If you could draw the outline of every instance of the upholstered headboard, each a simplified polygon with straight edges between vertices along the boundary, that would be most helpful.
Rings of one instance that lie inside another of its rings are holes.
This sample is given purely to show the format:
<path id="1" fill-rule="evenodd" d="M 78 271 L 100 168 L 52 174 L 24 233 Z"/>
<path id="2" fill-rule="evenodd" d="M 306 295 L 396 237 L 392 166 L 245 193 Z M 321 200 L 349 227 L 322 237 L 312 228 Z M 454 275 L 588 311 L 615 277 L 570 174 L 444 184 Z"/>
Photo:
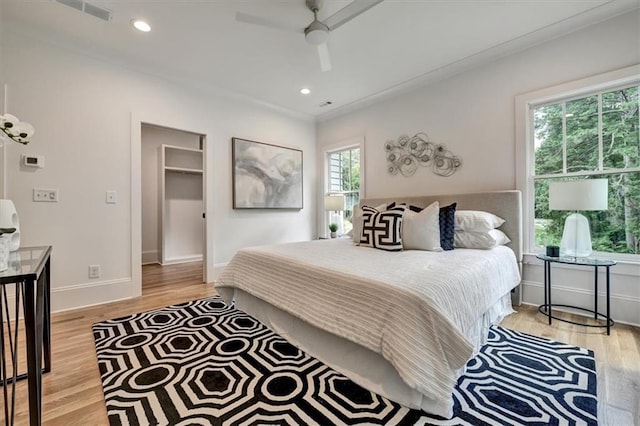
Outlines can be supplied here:
<path id="1" fill-rule="evenodd" d="M 506 222 L 499 228 L 512 240 L 508 245 L 514 252 L 518 261 L 521 265 L 523 255 L 522 222 L 522 201 L 521 192 L 516 190 L 507 190 L 505 191 L 498 191 L 460 194 L 411 197 L 369 198 L 361 200 L 360 205 L 377 206 L 383 203 L 396 202 L 409 204 L 421 207 L 425 207 L 437 200 L 441 206 L 445 206 L 455 202 L 457 205 L 456 210 L 477 210 L 490 212 L 503 218 Z M 513 299 L 515 304 L 520 304 L 520 295 L 518 290 Z"/>
<path id="2" fill-rule="evenodd" d="M 498 215 L 507 221 L 500 228 L 512 240 L 508 245 L 514 252 L 518 261 L 522 262 L 522 209 L 521 192 L 516 190 L 498 191 L 449 195 L 424 196 L 416 197 L 370 198 L 361 200 L 360 205 L 376 206 L 385 203 L 395 202 L 409 204 L 421 207 L 425 207 L 435 201 L 439 202 L 442 207 L 455 202 L 457 206 L 456 210 L 477 210 L 486 211 Z"/>

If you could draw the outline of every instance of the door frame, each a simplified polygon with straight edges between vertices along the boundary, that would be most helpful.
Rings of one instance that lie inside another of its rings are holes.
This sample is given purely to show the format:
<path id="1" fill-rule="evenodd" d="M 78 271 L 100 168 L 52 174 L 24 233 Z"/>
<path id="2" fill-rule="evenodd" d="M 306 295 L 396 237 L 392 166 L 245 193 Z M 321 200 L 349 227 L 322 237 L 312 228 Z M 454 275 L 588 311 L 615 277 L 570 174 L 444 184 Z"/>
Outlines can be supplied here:
<path id="1" fill-rule="evenodd" d="M 203 201 L 205 217 L 204 222 L 203 273 L 203 282 L 207 283 L 213 281 L 213 253 L 212 244 L 213 224 L 211 212 L 213 211 L 213 199 L 207 195 L 212 193 L 208 176 L 213 172 L 212 165 L 213 150 L 209 145 L 209 131 L 205 130 L 206 126 L 202 123 L 192 121 L 185 117 L 178 117 L 170 115 L 159 117 L 134 111 L 131 115 L 131 268 L 132 286 L 131 297 L 141 296 L 142 291 L 142 172 L 141 150 L 142 146 L 142 124 L 167 128 L 201 135 L 203 152 Z"/>

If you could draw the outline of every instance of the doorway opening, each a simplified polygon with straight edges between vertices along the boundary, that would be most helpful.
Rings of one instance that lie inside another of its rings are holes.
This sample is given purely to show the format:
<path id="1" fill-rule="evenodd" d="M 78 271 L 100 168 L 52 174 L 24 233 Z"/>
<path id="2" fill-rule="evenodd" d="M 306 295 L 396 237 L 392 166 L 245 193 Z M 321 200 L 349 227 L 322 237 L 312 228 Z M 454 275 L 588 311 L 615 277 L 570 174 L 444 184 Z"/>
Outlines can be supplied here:
<path id="1" fill-rule="evenodd" d="M 141 123 L 141 228 L 142 290 L 173 282 L 178 283 L 187 276 L 192 280 L 196 273 L 205 283 L 206 235 L 204 178 L 205 174 L 204 150 L 206 135 L 149 124 Z"/>

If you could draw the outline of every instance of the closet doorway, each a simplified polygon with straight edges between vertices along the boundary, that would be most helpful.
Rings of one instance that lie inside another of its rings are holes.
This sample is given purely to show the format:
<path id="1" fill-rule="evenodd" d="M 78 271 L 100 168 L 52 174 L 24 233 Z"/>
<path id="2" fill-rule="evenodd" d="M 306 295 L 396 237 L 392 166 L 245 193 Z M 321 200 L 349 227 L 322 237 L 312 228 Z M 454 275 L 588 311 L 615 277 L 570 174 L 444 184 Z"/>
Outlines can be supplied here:
<path id="1" fill-rule="evenodd" d="M 203 262 L 206 258 L 204 178 L 204 153 L 205 135 L 143 123 L 141 129 L 141 167 L 142 261 L 143 268 L 142 285 L 144 291 L 149 281 L 146 277 L 153 274 L 153 282 L 157 282 L 157 276 L 165 272 L 178 271 L 184 268 L 165 268 L 169 265 L 183 264 L 192 273 L 197 270 L 205 282 Z M 176 276 L 174 281 L 179 282 L 181 278 Z"/>

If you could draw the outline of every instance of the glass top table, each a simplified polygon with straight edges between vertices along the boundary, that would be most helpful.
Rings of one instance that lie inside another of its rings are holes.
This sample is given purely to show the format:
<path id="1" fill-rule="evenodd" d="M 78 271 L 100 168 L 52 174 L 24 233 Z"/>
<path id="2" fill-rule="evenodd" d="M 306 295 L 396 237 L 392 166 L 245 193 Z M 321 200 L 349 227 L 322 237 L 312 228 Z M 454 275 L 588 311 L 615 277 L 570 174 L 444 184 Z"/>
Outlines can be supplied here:
<path id="1" fill-rule="evenodd" d="M 549 325 L 552 323 L 552 318 L 572 324 L 590 327 L 605 327 L 607 335 L 610 335 L 610 328 L 615 324 L 611 317 L 610 304 L 610 268 L 617 263 L 612 260 L 606 260 L 587 257 L 572 257 L 566 256 L 554 257 L 543 254 L 539 254 L 535 256 L 544 262 L 544 304 L 540 305 L 538 309 L 540 312 L 547 316 Z M 552 303 L 551 263 L 558 263 L 579 266 L 592 267 L 594 270 L 594 296 L 593 309 L 566 304 Z M 552 307 L 561 307 L 581 311 L 593 315 L 593 320 L 603 319 L 605 323 L 591 324 L 574 321 L 552 314 Z M 606 308 L 606 314 L 601 313 L 598 309 L 598 299 L 599 295 L 598 284 L 598 280 L 599 268 L 605 268 L 606 284 L 606 294 L 605 298 Z"/>
<path id="2" fill-rule="evenodd" d="M 616 262 L 612 260 L 606 260 L 587 257 L 587 258 L 582 257 L 578 257 L 564 256 L 556 257 L 548 256 L 544 254 L 539 254 L 535 257 L 544 261 L 560 263 L 576 265 L 591 266 L 603 266 L 603 267 L 616 265 Z"/>
<path id="3" fill-rule="evenodd" d="M 52 250 L 51 246 L 39 246 L 37 247 L 22 247 L 17 250 L 9 254 L 8 265 L 8 269 L 0 272 L 0 284 L 13 283 L 20 281 L 32 279 L 36 278 L 41 273 Z"/>

